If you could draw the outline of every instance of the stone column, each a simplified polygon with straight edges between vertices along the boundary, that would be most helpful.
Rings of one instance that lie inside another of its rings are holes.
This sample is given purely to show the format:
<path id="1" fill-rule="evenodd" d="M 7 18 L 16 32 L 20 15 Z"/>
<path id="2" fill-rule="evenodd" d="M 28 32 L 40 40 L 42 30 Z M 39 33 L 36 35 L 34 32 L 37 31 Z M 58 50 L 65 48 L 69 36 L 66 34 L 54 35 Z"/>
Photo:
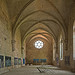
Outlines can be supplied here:
<path id="1" fill-rule="evenodd" d="M 56 53 L 58 53 L 58 42 L 56 42 Z"/>
<path id="2" fill-rule="evenodd" d="M 22 59 L 21 57 L 22 66 L 25 66 L 23 64 L 24 52 L 24 47 L 22 45 L 21 49 Z"/>
<path id="3" fill-rule="evenodd" d="M 21 47 L 21 53 L 23 56 L 24 47 Z"/>
<path id="4" fill-rule="evenodd" d="M 13 40 L 11 41 L 12 45 L 12 51 L 15 51 L 15 42 L 17 41 Z"/>
<path id="5" fill-rule="evenodd" d="M 64 41 L 65 46 L 64 44 L 65 48 L 66 52 L 68 49 L 68 40 L 64 40 Z"/>
<path id="6" fill-rule="evenodd" d="M 12 56 L 11 62 L 12 64 L 12 68 L 14 68 L 14 60 L 15 54 L 14 53 L 15 49 L 15 45 L 16 41 L 15 40 L 11 40 L 12 46 L 12 53 L 13 51 Z"/>
<path id="7" fill-rule="evenodd" d="M 5 66 L 5 55 L 4 57 L 4 68 Z"/>

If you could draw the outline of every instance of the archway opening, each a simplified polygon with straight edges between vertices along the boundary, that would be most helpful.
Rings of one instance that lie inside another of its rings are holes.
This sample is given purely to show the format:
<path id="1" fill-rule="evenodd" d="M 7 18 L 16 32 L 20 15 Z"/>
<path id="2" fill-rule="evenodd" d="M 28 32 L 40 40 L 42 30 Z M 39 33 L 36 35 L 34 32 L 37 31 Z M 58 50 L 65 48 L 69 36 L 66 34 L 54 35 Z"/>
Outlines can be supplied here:
<path id="1" fill-rule="evenodd" d="M 42 64 L 49 65 L 53 65 L 53 59 L 55 59 L 56 52 L 56 48 L 55 45 L 56 47 L 55 41 L 52 36 L 47 33 L 46 31 L 40 30 L 41 33 L 38 32 L 38 30 L 34 30 L 36 31 L 31 33 L 33 34 L 30 34 L 27 38 L 25 42 L 26 42 L 26 64 L 40 65 Z"/>

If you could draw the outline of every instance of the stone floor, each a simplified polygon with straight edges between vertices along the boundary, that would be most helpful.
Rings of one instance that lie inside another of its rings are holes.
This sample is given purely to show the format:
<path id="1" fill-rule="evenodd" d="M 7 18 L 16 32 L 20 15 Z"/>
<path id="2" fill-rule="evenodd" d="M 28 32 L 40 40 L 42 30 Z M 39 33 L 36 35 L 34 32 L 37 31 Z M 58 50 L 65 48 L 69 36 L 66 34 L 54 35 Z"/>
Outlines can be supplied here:
<path id="1" fill-rule="evenodd" d="M 31 65 L 33 66 L 27 66 L 19 68 L 13 69 L 6 73 L 0 75 L 75 75 L 75 73 L 74 73 L 67 71 L 61 70 L 58 68 L 53 66 L 47 65 L 42 66 L 44 67 L 39 66 L 41 65 L 35 66 Z M 40 69 L 40 71 L 37 69 L 37 68 L 38 67 L 42 67 L 38 69 Z M 41 70 L 42 71 L 45 71 L 41 73 L 40 72 Z"/>

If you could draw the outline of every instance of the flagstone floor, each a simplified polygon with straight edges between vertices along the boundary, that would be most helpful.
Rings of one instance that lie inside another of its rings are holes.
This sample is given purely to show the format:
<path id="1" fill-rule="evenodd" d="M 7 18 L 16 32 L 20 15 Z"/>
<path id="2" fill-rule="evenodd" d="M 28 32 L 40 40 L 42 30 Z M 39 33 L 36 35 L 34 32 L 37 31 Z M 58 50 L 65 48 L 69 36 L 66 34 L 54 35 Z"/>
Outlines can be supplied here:
<path id="1" fill-rule="evenodd" d="M 30 66 L 27 66 L 19 68 L 13 69 L 6 73 L 0 75 L 75 75 L 75 73 L 73 73 L 69 71 L 60 70 L 59 68 L 53 66 L 47 65 L 45 65 L 42 67 L 39 65 L 34 66 L 36 65 L 32 66 L 34 65 Z M 38 66 L 39 70 L 37 68 Z M 40 68 L 39 69 L 39 67 L 40 67 Z M 41 72 L 40 73 L 40 71 L 41 71 Z M 42 71 L 43 71 L 43 72 L 42 73 Z"/>

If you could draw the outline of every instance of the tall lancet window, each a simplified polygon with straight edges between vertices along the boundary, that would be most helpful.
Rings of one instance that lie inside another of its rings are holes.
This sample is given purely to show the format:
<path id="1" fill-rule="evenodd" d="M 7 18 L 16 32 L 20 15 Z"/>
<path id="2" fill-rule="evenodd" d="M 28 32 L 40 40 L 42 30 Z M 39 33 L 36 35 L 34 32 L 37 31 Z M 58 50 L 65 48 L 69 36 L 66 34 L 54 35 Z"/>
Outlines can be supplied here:
<path id="1" fill-rule="evenodd" d="M 56 52 L 56 44 L 54 40 L 53 41 L 53 59 L 55 62 Z"/>
<path id="2" fill-rule="evenodd" d="M 63 60 L 63 41 L 64 40 L 60 39 L 60 60 Z"/>
<path id="3" fill-rule="evenodd" d="M 73 60 L 75 60 L 75 22 L 74 20 L 73 29 Z"/>

